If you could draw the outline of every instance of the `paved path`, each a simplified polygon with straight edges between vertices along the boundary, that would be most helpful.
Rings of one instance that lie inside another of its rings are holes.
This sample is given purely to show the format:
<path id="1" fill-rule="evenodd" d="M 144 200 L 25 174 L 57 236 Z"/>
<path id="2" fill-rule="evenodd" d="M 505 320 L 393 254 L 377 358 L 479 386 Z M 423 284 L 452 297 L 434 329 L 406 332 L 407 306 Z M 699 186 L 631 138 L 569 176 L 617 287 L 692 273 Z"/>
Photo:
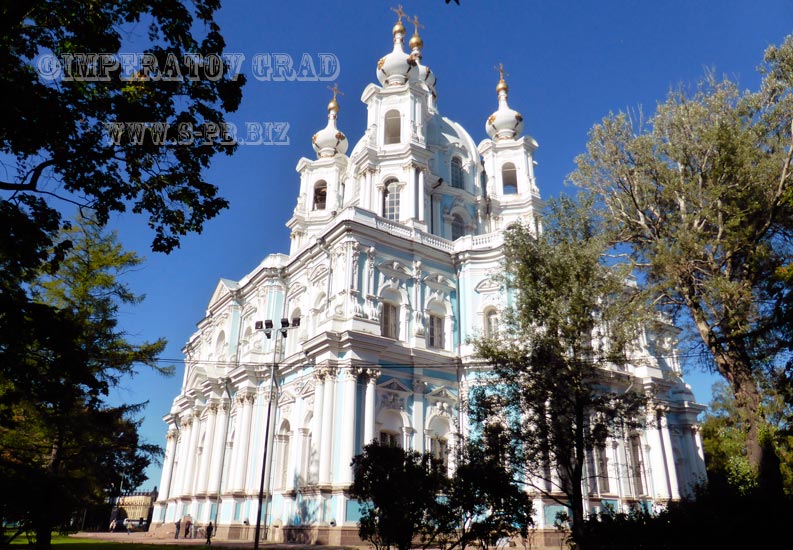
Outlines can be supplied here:
<path id="1" fill-rule="evenodd" d="M 156 538 L 145 532 L 133 532 L 129 534 L 125 532 L 79 532 L 71 536 L 75 538 L 87 538 L 124 543 L 168 545 L 181 546 L 205 546 L 205 539 L 192 539 Z M 260 542 L 260 548 L 271 550 L 349 550 L 349 547 L 296 544 L 289 544 Z M 229 541 L 213 538 L 211 547 L 236 548 L 253 549 L 253 541 Z"/>

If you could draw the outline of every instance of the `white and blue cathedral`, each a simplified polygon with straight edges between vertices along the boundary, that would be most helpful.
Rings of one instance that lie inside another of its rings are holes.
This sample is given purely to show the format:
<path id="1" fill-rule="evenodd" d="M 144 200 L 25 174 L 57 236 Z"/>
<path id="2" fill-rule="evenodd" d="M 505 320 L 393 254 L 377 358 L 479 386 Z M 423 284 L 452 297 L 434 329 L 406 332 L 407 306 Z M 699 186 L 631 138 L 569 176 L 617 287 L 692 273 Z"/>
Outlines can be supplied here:
<path id="1" fill-rule="evenodd" d="M 345 493 L 352 480 L 351 459 L 371 440 L 434 453 L 454 469 L 454 450 L 469 429 L 460 402 L 479 365 L 469 339 L 495 331 L 508 297 L 494 276 L 501 268 L 503 231 L 517 221 L 541 231 L 537 215 L 542 203 L 535 177 L 536 140 L 523 133 L 523 117 L 508 105 L 508 87 L 502 76 L 496 87 L 498 107 L 485 123 L 487 137 L 477 145 L 465 129 L 437 111 L 434 73 L 422 61 L 422 40 L 416 31 L 404 51 L 405 29 L 400 19 L 393 28 L 393 50 L 377 62 L 378 84 L 368 84 L 361 98 L 368 108 L 367 128 L 348 155 L 348 140 L 337 127 L 339 108 L 335 94 L 328 106 L 328 124 L 312 137 L 317 159 L 301 158 L 296 165 L 300 183 L 296 206 L 287 226 L 291 232 L 290 254 L 271 254 L 239 281 L 220 279 L 196 332 L 184 347 L 185 369 L 181 391 L 165 419 L 168 427 L 163 473 L 152 522 L 154 533 L 173 533 L 174 521 L 190 516 L 195 525 L 215 524 L 219 538 L 252 541 L 263 487 L 262 521 L 268 540 L 338 544 L 357 543 L 358 504 Z M 653 391 L 658 401 L 650 428 L 611 442 L 587 463 L 588 512 L 609 505 L 620 511 L 635 505 L 661 505 L 685 495 L 706 474 L 696 416 L 703 410 L 681 378 L 674 327 L 661 325 L 643 334 L 635 352 L 646 359 L 627 369 L 618 383 Z M 559 506 L 536 497 L 536 526 L 551 528 Z"/>

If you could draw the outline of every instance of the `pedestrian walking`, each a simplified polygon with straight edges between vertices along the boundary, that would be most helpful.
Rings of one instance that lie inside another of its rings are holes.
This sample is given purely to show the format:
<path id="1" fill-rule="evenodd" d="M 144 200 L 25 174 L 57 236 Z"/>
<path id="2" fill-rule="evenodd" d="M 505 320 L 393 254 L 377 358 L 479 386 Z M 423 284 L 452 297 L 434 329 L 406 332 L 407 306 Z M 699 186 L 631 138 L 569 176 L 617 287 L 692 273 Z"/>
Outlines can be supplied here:
<path id="1" fill-rule="evenodd" d="M 179 535 L 181 527 L 181 518 L 178 518 L 175 523 L 175 533 L 174 538 L 177 539 L 179 538 Z"/>
<path id="2" fill-rule="evenodd" d="M 110 523 L 109 527 L 109 531 L 111 532 L 115 532 L 117 524 L 115 518 L 113 518 Z"/>
<path id="3" fill-rule="evenodd" d="M 186 517 L 185 526 L 184 539 L 191 538 L 192 538 L 192 530 L 191 532 L 192 521 L 191 516 Z"/>
<path id="4" fill-rule="evenodd" d="M 213 531 L 213 525 L 211 521 L 210 521 L 206 529 L 206 545 L 211 545 L 211 539 Z"/>

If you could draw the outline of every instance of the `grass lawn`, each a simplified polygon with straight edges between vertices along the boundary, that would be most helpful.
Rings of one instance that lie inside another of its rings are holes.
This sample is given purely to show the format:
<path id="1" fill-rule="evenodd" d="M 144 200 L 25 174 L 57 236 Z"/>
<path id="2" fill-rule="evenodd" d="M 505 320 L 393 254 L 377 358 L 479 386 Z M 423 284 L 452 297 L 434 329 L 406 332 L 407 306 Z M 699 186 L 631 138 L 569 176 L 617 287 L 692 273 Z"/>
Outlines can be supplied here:
<path id="1" fill-rule="evenodd" d="M 148 550 L 178 550 L 179 547 L 172 545 L 144 544 L 129 542 L 115 542 L 90 538 L 79 538 L 75 536 L 66 536 L 53 533 L 52 538 L 52 546 L 68 546 L 68 550 L 141 550 L 141 546 Z M 20 550 L 28 546 L 28 541 L 23 534 L 12 542 L 12 546 Z M 223 545 L 218 545 L 219 549 Z"/>

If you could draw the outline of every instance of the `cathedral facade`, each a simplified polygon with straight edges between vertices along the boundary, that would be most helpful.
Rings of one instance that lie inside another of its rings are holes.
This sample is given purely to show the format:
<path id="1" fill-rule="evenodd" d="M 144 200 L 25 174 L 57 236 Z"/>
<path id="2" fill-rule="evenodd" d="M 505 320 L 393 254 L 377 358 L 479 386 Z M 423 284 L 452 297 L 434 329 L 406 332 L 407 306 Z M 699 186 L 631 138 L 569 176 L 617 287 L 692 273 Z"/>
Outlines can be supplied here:
<path id="1" fill-rule="evenodd" d="M 466 130 L 437 111 L 434 73 L 422 62 L 422 40 L 415 31 L 405 48 L 406 31 L 400 19 L 393 28 L 393 50 L 377 62 L 378 84 L 368 84 L 361 97 L 368 110 L 367 129 L 351 150 L 337 123 L 339 107 L 335 94 L 328 106 L 328 124 L 312 137 L 317 159 L 300 158 L 297 167 L 300 184 L 296 207 L 286 226 L 291 230 L 290 254 L 271 254 L 239 282 L 221 278 L 210 300 L 207 313 L 186 346 L 183 387 L 165 420 L 168 426 L 166 453 L 152 530 L 171 532 L 175 521 L 189 516 L 197 526 L 212 521 L 220 538 L 251 540 L 258 518 L 269 540 L 339 544 L 357 542 L 358 503 L 346 495 L 352 480 L 351 459 L 371 440 L 436 454 L 454 469 L 454 451 L 468 430 L 461 401 L 478 365 L 470 339 L 495 332 L 508 295 L 494 276 L 501 268 L 503 231 L 517 221 L 541 231 L 537 215 L 542 204 L 534 173 L 537 142 L 523 132 L 523 118 L 508 105 L 508 87 L 502 75 L 497 85 L 497 108 L 484 125 L 488 137 L 477 145 Z M 627 369 L 625 384 L 651 389 L 661 402 L 653 428 L 610 443 L 588 465 L 588 511 L 659 505 L 684 495 L 705 474 L 701 441 L 696 429 L 696 416 L 702 409 L 682 380 L 675 348 L 675 328 L 663 325 L 643 334 L 638 348 L 655 359 Z M 559 506 L 536 498 L 536 525 L 551 527 Z"/>

